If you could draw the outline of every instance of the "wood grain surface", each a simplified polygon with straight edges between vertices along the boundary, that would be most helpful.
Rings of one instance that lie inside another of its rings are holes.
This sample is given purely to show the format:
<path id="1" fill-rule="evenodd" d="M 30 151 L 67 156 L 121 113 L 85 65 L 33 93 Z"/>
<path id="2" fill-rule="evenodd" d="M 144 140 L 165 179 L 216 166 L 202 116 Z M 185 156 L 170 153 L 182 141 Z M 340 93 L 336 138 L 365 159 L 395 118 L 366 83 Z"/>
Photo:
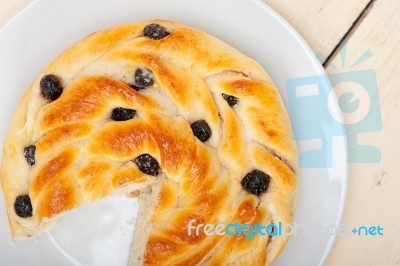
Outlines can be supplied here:
<path id="1" fill-rule="evenodd" d="M 370 226 L 380 224 L 384 229 L 384 237 L 366 237 L 344 236 L 338 238 L 327 262 L 328 266 L 341 265 L 400 265 L 400 170 L 399 166 L 400 158 L 400 143 L 397 138 L 400 132 L 400 28 L 400 1 L 394 0 L 377 0 L 359 25 L 348 39 L 346 60 L 351 65 L 362 53 L 368 49 L 372 50 L 372 57 L 350 71 L 369 69 L 376 71 L 383 128 L 380 132 L 373 132 L 359 136 L 359 142 L 377 147 L 381 151 L 382 161 L 377 164 L 350 164 L 348 198 L 343 223 L 354 226 L 365 225 Z M 339 53 L 333 60 L 334 65 L 341 65 Z M 328 74 L 338 71 L 328 67 Z"/>
<path id="2" fill-rule="evenodd" d="M 393 0 L 264 0 L 294 26 L 310 45 L 314 52 L 318 52 L 330 57 L 335 66 L 341 66 L 336 69 L 326 64 L 327 73 L 336 73 L 372 69 L 376 74 L 378 86 L 380 109 L 384 128 L 378 132 L 364 133 L 357 137 L 359 143 L 375 146 L 380 150 L 382 158 L 380 163 L 349 164 L 349 192 L 344 217 L 342 222 L 350 227 L 379 225 L 384 228 L 384 237 L 339 236 L 326 264 L 330 266 L 341 265 L 400 265 L 400 168 L 397 164 L 400 160 L 400 143 L 397 138 L 400 132 L 400 63 L 400 1 Z M 25 6 L 31 2 L 30 0 L 0 0 L 0 27 Z M 342 65 L 339 44 L 343 39 L 347 39 L 347 51 L 346 62 Z M 349 67 L 369 48 L 373 55 L 356 67 Z"/>

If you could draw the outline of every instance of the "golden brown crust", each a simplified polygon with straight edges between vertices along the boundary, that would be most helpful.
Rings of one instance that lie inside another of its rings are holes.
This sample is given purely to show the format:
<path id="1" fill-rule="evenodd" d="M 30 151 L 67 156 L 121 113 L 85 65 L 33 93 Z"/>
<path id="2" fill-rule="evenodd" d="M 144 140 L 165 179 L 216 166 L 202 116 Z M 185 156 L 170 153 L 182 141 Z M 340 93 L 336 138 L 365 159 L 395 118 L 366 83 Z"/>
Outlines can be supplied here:
<path id="1" fill-rule="evenodd" d="M 17 110 L 4 145 L 1 178 L 12 232 L 15 237 L 35 235 L 48 220 L 64 212 L 86 204 L 128 186 L 132 192 L 161 179 L 161 191 L 151 217 L 151 230 L 144 254 L 143 265 L 195 265 L 199 264 L 218 265 L 234 264 L 241 265 L 268 265 L 286 245 L 287 237 L 276 236 L 272 239 L 258 234 L 248 241 L 245 236 L 224 236 L 188 235 L 188 223 L 195 218 L 197 224 L 259 223 L 266 224 L 274 222 L 291 223 L 297 184 L 295 173 L 297 166 L 297 157 L 289 120 L 278 93 L 270 78 L 258 64 L 224 43 L 202 32 L 171 21 L 157 20 L 121 26 L 94 33 L 65 51 L 42 73 L 25 94 Z M 268 191 L 259 197 L 250 194 L 242 188 L 241 181 L 253 169 L 259 169 L 271 177 Z M 42 97 L 39 87 L 40 79 L 47 74 L 54 74 L 60 79 L 64 90 L 60 98 L 50 103 Z M 154 73 L 154 85 L 148 89 L 136 91 L 126 84 L 132 84 L 135 70 L 140 67 L 146 67 Z M 164 177 L 147 175 L 140 170 L 133 160 L 143 154 L 150 154 L 159 162 Z M 33 209 L 32 218 L 21 218 L 16 215 L 13 207 L 16 196 L 29 193 Z M 159 23 L 173 33 L 158 41 L 143 37 L 143 28 L 150 23 Z M 206 120 L 212 132 L 211 138 L 205 143 L 199 141 L 193 134 L 190 124 L 198 120 Z M 127 121 L 110 121 L 112 110 L 118 107 L 136 109 L 136 117 Z M 36 144 L 36 164 L 30 167 L 23 156 L 24 147 Z M 222 93 L 237 97 L 240 103 L 231 108 L 222 97 Z"/>

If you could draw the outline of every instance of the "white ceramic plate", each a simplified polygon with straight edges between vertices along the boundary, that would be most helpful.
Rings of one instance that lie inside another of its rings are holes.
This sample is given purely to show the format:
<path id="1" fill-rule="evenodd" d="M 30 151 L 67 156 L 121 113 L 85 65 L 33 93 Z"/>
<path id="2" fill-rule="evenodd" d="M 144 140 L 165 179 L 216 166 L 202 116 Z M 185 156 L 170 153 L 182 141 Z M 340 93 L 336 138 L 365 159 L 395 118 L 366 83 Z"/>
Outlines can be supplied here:
<path id="1" fill-rule="evenodd" d="M 312 52 L 300 36 L 278 15 L 259 0 L 115 0 L 111 1 L 103 0 L 40 0 L 33 3 L 0 30 L 0 70 L 1 76 L 0 119 L 1 123 L 0 140 L 3 140 L 12 116 L 23 92 L 40 72 L 47 65 L 63 50 L 90 33 L 110 26 L 155 18 L 171 19 L 205 31 L 225 41 L 262 64 L 276 83 L 286 104 L 286 81 L 293 78 L 325 74 Z M 79 211 L 64 219 L 56 230 L 35 240 L 22 241 L 12 245 L 3 199 L 0 194 L 0 265 L 89 265 L 103 260 L 103 265 L 116 265 L 124 263 L 130 233 L 125 222 L 135 216 L 135 211 L 129 211 L 124 200 L 104 201 L 84 212 L 100 216 L 96 219 L 90 219 Z M 344 138 L 334 138 L 334 151 L 321 151 L 332 153 L 333 165 L 328 169 L 300 169 L 300 195 L 295 222 L 304 226 L 308 230 L 291 238 L 286 248 L 274 265 L 321 265 L 326 259 L 336 236 L 310 229 L 320 225 L 338 225 L 343 211 L 347 187 L 346 146 Z M 114 222 L 116 207 L 124 218 L 118 221 L 118 230 L 113 230 L 114 238 L 104 234 Z M 308 142 L 298 142 L 300 152 L 310 149 L 313 144 Z M 324 125 L 325 138 L 329 138 L 330 121 L 316 121 Z M 341 116 L 338 107 L 332 102 L 331 113 Z M 136 202 L 130 202 L 130 208 L 134 208 Z M 114 252 L 121 252 L 112 259 Z M 103 238 L 99 239 L 95 237 L 103 234 Z M 294 121 L 299 125 L 303 121 Z M 319 111 L 317 105 L 315 112 Z"/>

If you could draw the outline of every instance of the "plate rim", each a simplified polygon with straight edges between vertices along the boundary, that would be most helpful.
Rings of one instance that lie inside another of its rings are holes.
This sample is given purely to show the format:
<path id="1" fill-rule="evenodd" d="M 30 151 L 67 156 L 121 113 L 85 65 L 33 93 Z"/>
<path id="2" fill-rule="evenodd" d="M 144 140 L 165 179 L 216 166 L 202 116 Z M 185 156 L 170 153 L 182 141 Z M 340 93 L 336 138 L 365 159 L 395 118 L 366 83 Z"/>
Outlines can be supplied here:
<path id="1" fill-rule="evenodd" d="M 285 19 L 275 10 L 266 3 L 261 0 L 250 0 L 258 5 L 277 20 L 281 25 L 285 27 L 287 31 L 291 34 L 307 55 L 311 60 L 313 66 L 320 75 L 329 76 L 316 57 L 313 51 L 309 45 L 296 29 Z M 343 219 L 343 217 L 346 205 L 348 193 L 348 173 L 349 171 L 347 161 L 348 152 L 348 148 L 346 142 L 342 140 L 343 148 L 343 152 L 344 152 L 342 161 L 344 161 L 346 167 L 342 170 L 344 175 L 340 178 L 343 190 L 340 198 L 339 209 L 336 217 L 335 225 L 338 226 Z M 331 252 L 337 238 L 337 234 L 332 234 L 318 265 L 324 265 L 327 260 L 329 255 Z M 341 112 L 339 112 L 339 117 L 343 122 L 343 116 Z M 343 132 L 347 135 L 344 125 L 342 125 Z M 328 78 L 327 81 L 331 87 L 331 82 Z"/>
<path id="2" fill-rule="evenodd" d="M 262 0 L 250 0 L 265 12 L 269 14 L 275 20 L 287 30 L 304 52 L 311 62 L 312 66 L 319 75 L 328 75 L 316 57 L 313 51 L 309 45 L 296 29 L 282 16 L 275 10 Z M 345 167 L 341 170 L 342 174 L 340 175 L 341 187 L 340 201 L 338 205 L 338 212 L 335 214 L 336 218 L 335 225 L 338 226 L 343 219 L 343 217 L 346 205 L 348 193 L 348 178 L 349 171 L 347 161 L 348 148 L 345 141 L 341 141 L 343 153 L 342 161 L 345 161 Z M 43 0 L 33 0 L 7 20 L 0 28 L 0 37 L 9 28 L 28 12 L 32 8 L 33 8 Z M 319 260 L 318 265 L 324 265 L 330 253 L 337 238 L 337 234 L 332 234 L 326 246 L 323 254 Z M 342 113 L 337 109 L 340 118 L 343 118 Z M 347 135 L 344 125 L 342 125 L 343 131 Z M 327 81 L 331 86 L 331 83 L 328 79 Z"/>

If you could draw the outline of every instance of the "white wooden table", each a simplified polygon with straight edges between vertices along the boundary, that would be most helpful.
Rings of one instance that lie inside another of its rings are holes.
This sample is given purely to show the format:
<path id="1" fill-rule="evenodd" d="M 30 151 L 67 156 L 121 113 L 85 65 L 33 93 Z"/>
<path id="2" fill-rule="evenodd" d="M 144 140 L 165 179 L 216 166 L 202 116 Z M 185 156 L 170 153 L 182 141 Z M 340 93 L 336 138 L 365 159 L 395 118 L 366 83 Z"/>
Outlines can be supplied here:
<path id="1" fill-rule="evenodd" d="M 343 39 L 347 39 L 348 43 L 346 62 L 355 62 L 364 51 L 371 49 L 373 56 L 352 70 L 375 69 L 377 76 L 380 104 L 383 126 L 381 131 L 361 135 L 358 139 L 359 143 L 368 144 L 377 147 L 381 152 L 382 158 L 380 163 L 360 164 L 350 164 L 348 198 L 343 223 L 354 226 L 361 225 L 381 225 L 384 229 L 384 237 L 369 237 L 339 236 L 326 264 L 330 266 L 339 265 L 400 265 L 400 167 L 396 163 L 400 163 L 400 142 L 398 138 L 400 133 L 400 0 L 264 0 L 294 26 L 306 40 L 314 51 L 330 57 L 331 61 L 336 65 L 341 65 L 338 43 Z M 0 0 L 0 27 L 25 6 L 32 0 Z M 327 73 L 333 73 L 344 70 L 326 66 Z"/>

